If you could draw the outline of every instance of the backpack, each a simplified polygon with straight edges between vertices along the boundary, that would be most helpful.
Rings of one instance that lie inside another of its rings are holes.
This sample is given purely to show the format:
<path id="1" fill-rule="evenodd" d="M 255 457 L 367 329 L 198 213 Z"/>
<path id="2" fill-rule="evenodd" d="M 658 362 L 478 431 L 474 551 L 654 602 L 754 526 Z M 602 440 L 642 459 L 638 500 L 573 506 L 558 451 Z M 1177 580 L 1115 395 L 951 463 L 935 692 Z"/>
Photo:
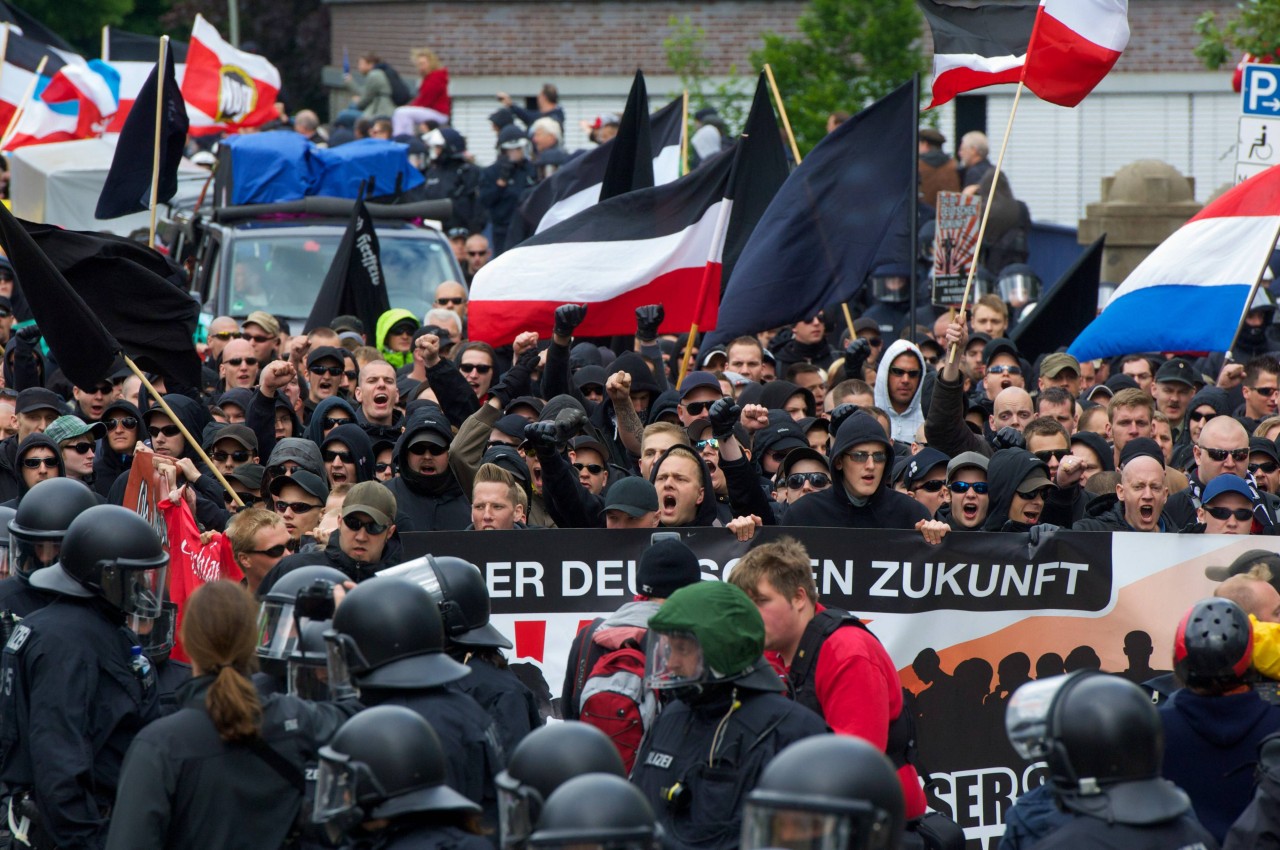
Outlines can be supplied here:
<path id="1" fill-rule="evenodd" d="M 383 71 L 387 78 L 390 88 L 392 101 L 397 106 L 407 105 L 411 101 L 413 96 L 406 84 L 395 69 L 387 63 L 380 61 L 375 67 Z"/>
<path id="2" fill-rule="evenodd" d="M 579 720 L 602 730 L 614 742 L 629 774 L 635 761 L 637 753 L 657 714 L 657 700 L 653 691 L 645 687 L 646 656 L 635 640 L 629 639 L 616 649 L 607 652 L 596 660 L 578 693 Z"/>

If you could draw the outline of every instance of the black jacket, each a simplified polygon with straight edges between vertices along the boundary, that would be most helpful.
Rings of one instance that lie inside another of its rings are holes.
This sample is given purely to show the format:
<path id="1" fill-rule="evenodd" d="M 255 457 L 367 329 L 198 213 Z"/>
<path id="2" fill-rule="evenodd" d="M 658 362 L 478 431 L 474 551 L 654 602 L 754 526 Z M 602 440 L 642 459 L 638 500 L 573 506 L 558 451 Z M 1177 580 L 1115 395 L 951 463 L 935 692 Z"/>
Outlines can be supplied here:
<path id="1" fill-rule="evenodd" d="M 539 711 L 537 698 L 509 668 L 500 668 L 490 661 L 472 654 L 466 662 L 472 672 L 455 683 L 458 690 L 470 696 L 485 709 L 494 722 L 504 753 L 510 754 L 529 732 L 543 725 L 544 721 Z"/>
<path id="2" fill-rule="evenodd" d="M 455 227 L 465 227 L 469 232 L 476 233 L 482 231 L 488 218 L 479 201 L 478 190 L 481 173 L 479 168 L 464 158 L 466 142 L 457 131 L 447 127 L 439 129 L 445 139 L 445 145 L 440 156 L 424 173 L 425 181 L 422 191 L 424 200 L 447 199 L 453 201 L 452 214 L 443 224 L 446 232 Z"/>
<path id="3" fill-rule="evenodd" d="M 491 221 L 494 239 L 495 254 L 512 246 L 506 244 L 507 229 L 525 192 L 537 183 L 537 171 L 533 163 L 526 159 L 516 163 L 507 162 L 503 153 L 499 151 L 499 159 L 481 171 L 478 193 L 480 201 L 487 211 Z M 506 185 L 497 185 L 500 178 Z"/>
<path id="4" fill-rule="evenodd" d="M 287 573 L 306 566 L 330 566 L 342 572 L 356 583 L 372 577 L 381 570 L 401 563 L 402 552 L 399 540 L 393 537 L 388 539 L 381 557 L 377 562 L 369 563 L 356 562 L 341 549 L 339 541 L 340 531 L 335 531 L 330 536 L 328 543 L 322 551 L 311 550 L 293 554 L 281 559 L 266 575 L 258 588 L 257 597 L 262 598 L 280 578 Z"/>
<path id="5" fill-rule="evenodd" d="M 1219 415 L 1229 415 L 1231 411 L 1231 402 L 1226 391 L 1216 387 L 1206 387 L 1194 395 L 1188 404 L 1180 430 L 1176 437 L 1170 466 L 1185 471 L 1194 464 L 1190 434 L 1190 415 L 1199 407 L 1208 405 Z"/>
<path id="6" fill-rule="evenodd" d="M 1198 473 L 1193 469 L 1188 474 L 1190 484 L 1185 488 L 1171 495 L 1165 507 L 1165 515 L 1172 519 L 1177 529 L 1186 529 L 1197 524 L 1196 511 L 1200 504 L 1199 498 L 1204 486 L 1198 477 Z M 1245 478 L 1258 494 L 1260 501 L 1270 519 L 1269 523 L 1264 523 L 1256 518 L 1259 512 L 1255 506 L 1255 524 L 1261 527 L 1257 533 L 1269 535 L 1280 533 L 1280 497 L 1258 490 L 1247 472 Z"/>
<path id="7" fill-rule="evenodd" d="M 989 512 L 982 531 L 1002 531 L 1025 532 L 1031 527 L 1021 522 L 1010 521 L 1009 514 L 1012 500 L 1022 482 L 1037 468 L 1048 478 L 1048 466 L 1027 451 L 1022 449 L 1005 449 L 992 454 L 987 473 L 989 488 Z"/>
<path id="8" fill-rule="evenodd" d="M 680 453 L 697 460 L 702 479 L 703 497 L 697 507 L 694 520 L 686 525 L 693 526 L 710 526 L 723 525 L 710 472 L 702 458 L 688 446 L 678 444 L 671 447 L 656 460 L 651 468 L 649 480 L 657 486 L 657 478 L 661 465 L 674 453 Z M 662 496 L 660 491 L 658 497 L 661 506 Z"/>
<path id="9" fill-rule="evenodd" d="M 385 483 L 397 499 L 396 525 L 399 532 L 419 531 L 465 530 L 471 521 L 470 502 L 452 469 L 430 476 L 421 475 L 410 467 L 408 449 L 412 439 L 423 430 L 422 425 L 433 413 L 424 409 L 415 412 L 408 420 L 404 432 L 396 443 L 394 451 L 399 470 L 398 476 Z"/>
<path id="10" fill-rule="evenodd" d="M 94 479 L 93 488 L 104 498 L 109 496 L 112 485 L 121 474 L 129 471 L 133 460 L 132 445 L 128 454 L 121 454 L 111 450 L 108 439 L 104 437 L 98 443 L 94 464 Z M 117 417 L 133 417 L 138 419 L 139 424 L 137 433 L 139 440 L 146 435 L 141 423 L 141 415 L 136 406 L 122 399 L 110 403 L 104 410 L 104 419 L 115 413 Z"/>
<path id="11" fill-rule="evenodd" d="M 204 700 L 214 677 L 204 676 L 187 682 L 178 692 L 179 711 L 148 726 L 137 735 L 126 756 L 106 847 L 112 850 L 139 848 L 239 848 L 250 835 L 259 847 L 279 847 L 291 829 L 303 800 L 302 795 L 248 745 L 223 742 L 208 713 Z M 355 702 L 313 703 L 286 695 L 262 697 L 262 741 L 301 772 L 316 759 L 316 752 L 360 706 Z"/>
<path id="12" fill-rule="evenodd" d="M 921 520 L 930 518 L 929 512 L 922 504 L 890 487 L 893 444 L 875 418 L 860 411 L 849 417 L 841 426 L 836 436 L 830 455 L 830 470 L 833 482 L 828 489 L 807 495 L 788 508 L 786 518 L 787 525 L 856 528 L 912 529 Z M 877 489 L 862 506 L 853 504 L 845 485 L 843 475 L 836 463 L 843 454 L 860 443 L 876 443 L 884 447 L 889 459 L 884 466 Z"/>
<path id="13" fill-rule="evenodd" d="M 1113 497 L 1109 500 L 1099 496 L 1089 503 L 1085 517 L 1077 521 L 1071 527 L 1074 531 L 1137 531 L 1124 519 L 1124 504 Z M 1158 528 L 1159 532 L 1177 532 L 1179 529 L 1167 515 L 1162 513 Z"/>

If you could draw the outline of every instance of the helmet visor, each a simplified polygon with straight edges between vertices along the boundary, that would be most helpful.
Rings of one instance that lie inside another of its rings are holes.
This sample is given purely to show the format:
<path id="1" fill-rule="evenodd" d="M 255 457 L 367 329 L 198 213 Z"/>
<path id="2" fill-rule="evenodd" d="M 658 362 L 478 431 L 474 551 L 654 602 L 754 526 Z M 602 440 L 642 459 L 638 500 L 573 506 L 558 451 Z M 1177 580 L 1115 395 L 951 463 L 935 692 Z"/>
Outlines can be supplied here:
<path id="1" fill-rule="evenodd" d="M 304 663 L 299 661 L 289 660 L 288 665 L 288 694 L 302 699 L 321 702 L 329 701 L 334 698 L 329 689 L 329 678 L 327 664 Z"/>
<path id="2" fill-rule="evenodd" d="M 512 781 L 502 782 L 503 777 L 498 777 L 497 786 L 499 821 L 502 850 L 513 850 L 523 845 L 533 831 L 534 807 L 529 795 L 536 795 L 537 791 Z"/>
<path id="3" fill-rule="evenodd" d="M 1037 761 L 1044 759 L 1049 752 L 1049 716 L 1056 697 L 1070 677 L 1065 674 L 1026 683 L 1018 688 L 1009 699 L 1005 714 L 1006 731 L 1013 748 L 1024 760 Z"/>
<path id="4" fill-rule="evenodd" d="M 379 571 L 378 577 L 392 577 L 405 579 L 419 585 L 428 591 L 438 604 L 443 604 L 445 594 L 441 581 L 433 563 L 433 559 L 427 555 L 402 564 Z"/>
<path id="5" fill-rule="evenodd" d="M 998 284 L 1000 297 L 1015 308 L 1019 308 L 1038 299 L 1040 292 L 1040 281 L 1034 275 L 1018 273 L 1000 277 Z"/>
<path id="6" fill-rule="evenodd" d="M 745 806 L 741 846 L 742 850 L 839 850 L 854 846 L 881 846 L 869 838 L 877 834 L 887 834 L 890 827 L 887 815 L 863 802 L 840 812 L 750 802 Z"/>
<path id="7" fill-rule="evenodd" d="M 705 666 L 702 649 L 699 639 L 691 633 L 684 632 L 658 633 L 650 630 L 647 641 L 646 664 L 646 685 L 657 690 L 668 690 L 703 682 L 705 678 Z"/>
<path id="8" fill-rule="evenodd" d="M 910 300 L 910 282 L 908 277 L 901 275 L 876 275 L 871 278 L 873 296 L 876 301 L 887 303 L 902 303 Z"/>
<path id="9" fill-rule="evenodd" d="M 359 693 L 355 686 L 352 673 L 353 667 L 357 670 L 367 669 L 367 665 L 351 637 L 331 629 L 324 633 L 326 652 L 326 669 L 328 688 L 332 699 L 336 700 L 354 697 Z"/>
<path id="10" fill-rule="evenodd" d="M 267 599 L 261 603 L 258 623 L 259 631 L 257 654 L 260 658 L 286 660 L 294 650 L 297 644 L 299 623 L 295 617 L 295 603 L 291 601 L 285 602 Z"/>
<path id="11" fill-rule="evenodd" d="M 167 563 L 158 567 L 139 568 L 127 566 L 119 562 L 104 562 L 100 574 L 101 595 L 123 613 L 154 620 L 162 615 L 167 568 Z"/>
<path id="12" fill-rule="evenodd" d="M 322 823 L 341 818 L 344 814 L 355 811 L 357 804 L 357 777 L 355 768 L 350 761 L 339 761 L 327 756 L 322 756 L 318 768 L 313 815 L 313 820 L 318 823 Z"/>
<path id="13" fill-rule="evenodd" d="M 9 569 L 24 577 L 29 577 L 34 571 L 52 565 L 59 558 L 61 539 L 42 540 L 38 541 L 24 538 L 11 532 L 8 551 Z M 6 575 L 10 574 L 8 569 Z"/>
<path id="14" fill-rule="evenodd" d="M 132 614 L 128 619 L 129 628 L 137 635 L 144 655 L 155 661 L 167 658 L 174 645 L 176 604 L 164 601 L 160 616 L 153 618 Z"/>
<path id="15" fill-rule="evenodd" d="M 0 579 L 6 578 L 10 576 L 9 554 L 9 548 L 6 541 L 0 538 Z"/>

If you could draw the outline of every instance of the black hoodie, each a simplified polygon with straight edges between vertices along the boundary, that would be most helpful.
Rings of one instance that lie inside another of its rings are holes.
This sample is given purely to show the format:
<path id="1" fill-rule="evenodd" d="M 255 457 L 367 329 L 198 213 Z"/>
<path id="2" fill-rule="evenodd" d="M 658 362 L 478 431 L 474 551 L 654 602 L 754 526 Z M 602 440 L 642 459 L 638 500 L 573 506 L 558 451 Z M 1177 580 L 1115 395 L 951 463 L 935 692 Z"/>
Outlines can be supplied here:
<path id="1" fill-rule="evenodd" d="M 427 431 L 451 438 L 451 429 L 443 413 L 432 405 L 416 409 L 408 418 L 404 432 L 396 442 L 394 450 L 399 470 L 398 476 L 385 483 L 397 499 L 397 514 L 395 523 L 399 532 L 465 530 L 471 521 L 470 502 L 453 471 L 446 466 L 445 471 L 429 476 L 413 471 L 407 449 L 416 437 Z"/>
<path id="2" fill-rule="evenodd" d="M 18 448 L 15 465 L 18 470 L 18 493 L 15 499 L 8 502 L 3 506 L 16 508 L 18 503 L 29 489 L 22 473 L 22 458 L 31 450 L 37 447 L 43 447 L 52 450 L 57 461 L 57 477 L 66 477 L 65 468 L 58 444 L 41 432 L 34 432 L 24 439 Z"/>
<path id="3" fill-rule="evenodd" d="M 108 496 L 116 479 L 131 468 L 133 456 L 132 449 L 126 455 L 111 451 L 108 438 L 104 436 L 98 444 L 94 462 L 94 481 L 93 488 L 104 498 Z M 109 403 L 103 412 L 103 421 L 112 417 L 113 412 L 116 418 L 135 417 L 139 423 L 137 431 L 138 438 L 142 439 L 145 435 L 140 413 L 135 405 L 128 401 L 120 399 Z"/>
<path id="4" fill-rule="evenodd" d="M 356 470 L 356 481 L 348 483 L 357 483 L 372 480 L 374 476 L 376 457 L 371 440 L 361 427 L 352 423 L 338 426 L 331 430 L 320 446 L 322 452 L 332 443 L 343 443 L 353 456 Z"/>
<path id="5" fill-rule="evenodd" d="M 679 453 L 697 460 L 701 474 L 703 491 L 703 498 L 697 507 L 694 519 L 689 526 L 721 526 L 726 523 L 721 516 L 710 472 L 702 458 L 691 447 L 681 444 L 677 444 L 672 446 L 655 461 L 651 469 L 649 480 L 657 486 L 656 482 L 660 467 L 673 453 Z M 661 508 L 662 495 L 659 491 L 659 504 Z"/>
<path id="6" fill-rule="evenodd" d="M 1215 387 L 1206 387 L 1194 395 L 1188 404 L 1180 432 L 1177 436 L 1169 465 L 1184 472 L 1194 464 L 1190 434 L 1190 418 L 1193 411 L 1202 406 L 1209 406 L 1219 415 L 1229 415 L 1231 411 L 1231 403 L 1229 395 L 1225 390 Z"/>
<path id="7" fill-rule="evenodd" d="M 828 489 L 808 495 L 791 506 L 786 513 L 786 524 L 799 526 L 862 528 L 913 529 L 919 521 L 931 518 L 927 509 L 920 503 L 908 496 L 892 489 L 890 485 L 893 444 L 876 419 L 860 410 L 847 418 L 838 429 L 830 455 L 830 468 L 833 484 Z M 889 459 L 884 465 L 877 490 L 860 506 L 853 502 L 846 488 L 843 475 L 837 464 L 844 454 L 860 443 L 875 443 L 883 446 Z"/>
<path id="8" fill-rule="evenodd" d="M 1012 500 L 1019 487 L 1032 472 L 1038 469 L 1046 478 L 1050 478 L 1046 464 L 1024 449 L 1009 448 L 995 452 L 990 459 L 987 472 L 989 488 L 989 512 L 982 531 L 1026 532 L 1031 528 L 1027 524 L 1010 520 L 1009 515 Z"/>

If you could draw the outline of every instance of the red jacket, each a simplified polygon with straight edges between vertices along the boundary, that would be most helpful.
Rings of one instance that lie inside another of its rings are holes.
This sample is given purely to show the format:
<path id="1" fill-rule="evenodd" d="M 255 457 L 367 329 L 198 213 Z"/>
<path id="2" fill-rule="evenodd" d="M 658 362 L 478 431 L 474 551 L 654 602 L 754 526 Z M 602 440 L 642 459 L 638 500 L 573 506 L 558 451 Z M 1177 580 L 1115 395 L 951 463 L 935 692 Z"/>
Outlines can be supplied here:
<path id="1" fill-rule="evenodd" d="M 883 751 L 887 746 L 890 721 L 903 711 L 902 686 L 896 668 L 887 652 L 875 636 L 863 629 L 847 626 L 837 630 L 823 643 L 814 672 L 817 695 L 824 719 L 833 732 L 859 737 Z M 903 791 L 908 819 L 924 815 L 927 804 L 918 774 L 913 766 L 908 764 L 897 770 Z M 824 606 L 818 605 L 817 612 L 824 610 Z"/>
<path id="2" fill-rule="evenodd" d="M 441 68 L 430 72 L 423 78 L 417 95 L 408 105 L 430 108 L 442 113 L 447 116 L 451 115 L 451 99 L 448 93 L 448 73 L 447 68 Z"/>

